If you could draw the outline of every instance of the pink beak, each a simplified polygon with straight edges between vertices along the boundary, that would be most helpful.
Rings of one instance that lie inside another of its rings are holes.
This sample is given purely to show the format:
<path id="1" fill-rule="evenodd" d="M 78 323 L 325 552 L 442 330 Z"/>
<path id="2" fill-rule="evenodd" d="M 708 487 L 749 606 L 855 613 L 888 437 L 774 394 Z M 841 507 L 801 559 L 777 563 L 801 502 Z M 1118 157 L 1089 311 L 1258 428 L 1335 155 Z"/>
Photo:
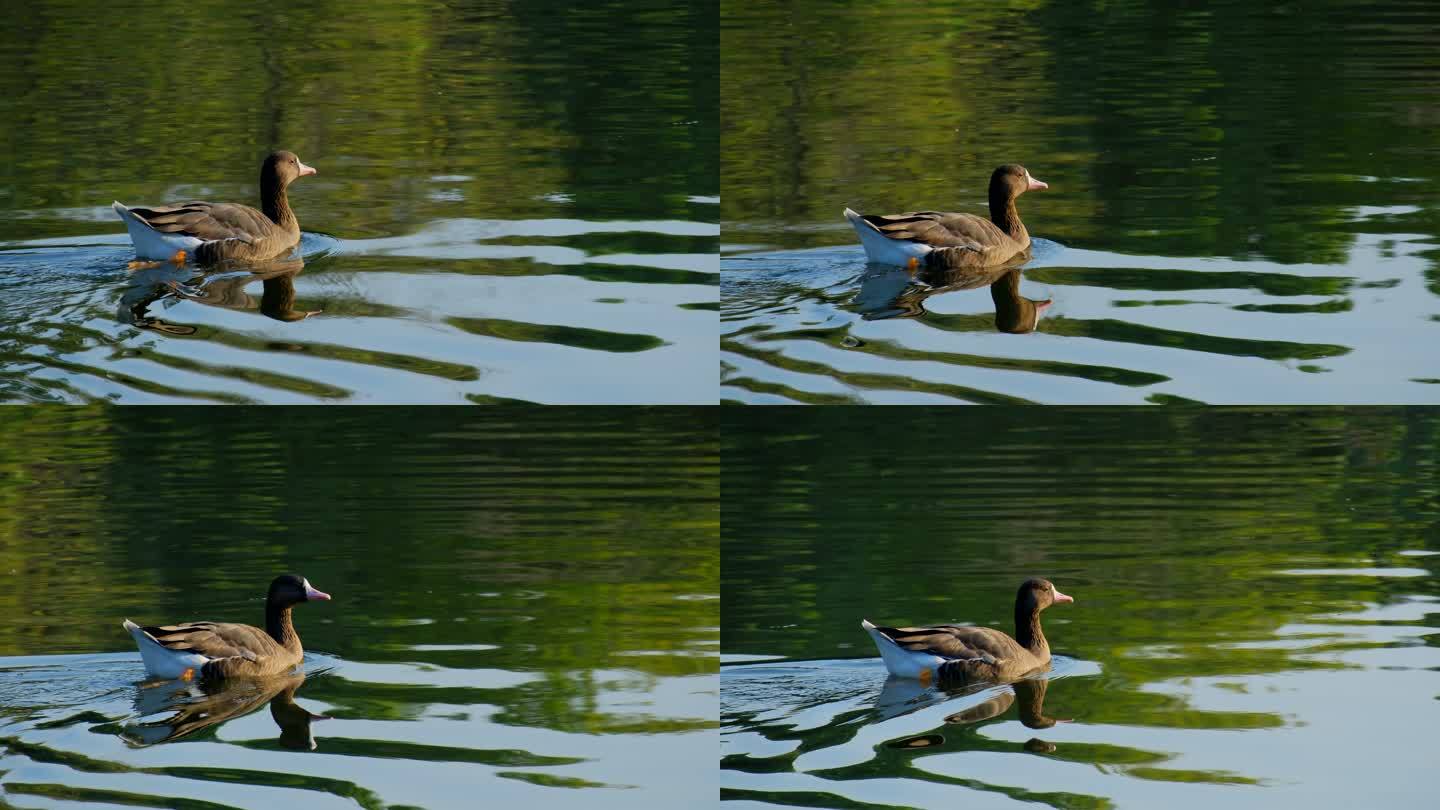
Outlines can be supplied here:
<path id="1" fill-rule="evenodd" d="M 1059 603 L 1073 603 L 1074 601 L 1073 597 L 1063 594 L 1057 588 L 1054 592 L 1054 602 Z"/>
<path id="2" fill-rule="evenodd" d="M 318 171 L 314 168 L 306 165 L 301 162 L 299 162 L 300 171 L 298 176 L 316 175 Z M 328 598 L 328 596 L 324 598 Z"/>
<path id="3" fill-rule="evenodd" d="M 1048 299 L 1044 301 L 1036 302 L 1036 307 L 1037 317 L 1053 305 L 1053 299 Z"/>
<path id="4" fill-rule="evenodd" d="M 331 596 L 310 586 L 307 586 L 305 593 L 307 599 L 312 601 L 317 600 L 327 601 L 331 600 Z"/>
<path id="5" fill-rule="evenodd" d="M 1027 175 L 1027 179 L 1028 183 L 1027 190 L 1031 191 L 1048 189 L 1048 184 L 1045 183 Z"/>

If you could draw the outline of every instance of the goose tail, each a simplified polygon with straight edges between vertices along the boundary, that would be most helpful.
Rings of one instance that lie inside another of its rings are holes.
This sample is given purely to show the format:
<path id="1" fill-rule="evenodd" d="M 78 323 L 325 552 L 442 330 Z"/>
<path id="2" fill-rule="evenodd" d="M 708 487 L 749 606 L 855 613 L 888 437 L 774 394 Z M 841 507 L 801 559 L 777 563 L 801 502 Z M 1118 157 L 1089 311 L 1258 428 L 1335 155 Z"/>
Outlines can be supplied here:
<path id="1" fill-rule="evenodd" d="M 867 619 L 862 619 L 862 628 L 870 635 L 887 667 L 893 674 L 896 670 L 895 661 L 903 657 L 904 651 L 890 638 L 883 633 L 872 623 Z"/>
<path id="2" fill-rule="evenodd" d="M 198 653 L 176 651 L 165 647 L 143 628 L 126 618 L 122 625 L 134 638 L 148 674 L 163 678 L 179 678 L 188 670 L 198 672 L 210 658 Z"/>
<path id="3" fill-rule="evenodd" d="M 111 207 L 125 224 L 137 255 L 140 259 L 161 260 L 171 259 L 179 250 L 191 252 L 205 241 L 182 233 L 163 233 L 152 228 L 147 222 L 128 207 L 118 201 L 114 201 Z"/>
<path id="4" fill-rule="evenodd" d="M 872 638 L 889 673 L 900 677 L 921 678 L 937 670 L 944 660 L 932 654 L 907 650 L 897 644 L 866 618 L 862 623 L 862 627 Z"/>
<path id="5" fill-rule="evenodd" d="M 131 211 L 129 207 L 118 201 L 112 201 L 112 209 L 133 233 L 133 229 L 137 227 L 149 231 L 154 231 L 147 222 Z"/>
<path id="6" fill-rule="evenodd" d="M 887 236 L 857 212 L 847 206 L 844 210 L 844 215 L 855 230 L 870 262 L 908 267 L 911 259 L 923 260 L 932 250 L 930 246 L 905 240 L 893 239 Z"/>

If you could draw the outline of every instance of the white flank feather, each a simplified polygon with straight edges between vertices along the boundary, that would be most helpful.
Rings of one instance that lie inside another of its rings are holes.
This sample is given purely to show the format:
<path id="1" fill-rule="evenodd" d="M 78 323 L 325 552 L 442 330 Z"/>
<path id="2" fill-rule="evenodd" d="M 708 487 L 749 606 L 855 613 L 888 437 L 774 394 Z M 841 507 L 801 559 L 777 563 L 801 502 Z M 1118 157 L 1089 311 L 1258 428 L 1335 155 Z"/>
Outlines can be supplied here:
<path id="1" fill-rule="evenodd" d="M 913 242 L 889 238 L 868 222 L 858 213 L 847 207 L 844 214 L 856 231 L 865 250 L 869 262 L 902 266 L 907 266 L 912 258 L 922 261 L 933 250 L 931 246 Z"/>
<path id="2" fill-rule="evenodd" d="M 165 647 L 139 626 L 126 619 L 122 625 L 135 639 L 148 673 L 152 676 L 171 679 L 178 678 L 187 670 L 194 670 L 197 675 L 204 664 L 213 659 L 198 653 L 173 651 Z"/>
<path id="3" fill-rule="evenodd" d="M 191 252 L 205 241 L 197 237 L 180 234 L 163 233 L 153 229 L 125 205 L 116 201 L 111 206 L 126 225 L 137 255 L 141 259 L 164 261 L 171 259 L 180 250 Z"/>
<path id="4" fill-rule="evenodd" d="M 862 627 L 873 639 L 890 674 L 901 677 L 914 678 L 921 678 L 923 673 L 928 671 L 931 676 L 938 675 L 938 667 L 948 659 L 928 653 L 908 650 L 901 647 L 889 638 L 877 630 L 875 626 L 867 620 L 862 620 Z"/>

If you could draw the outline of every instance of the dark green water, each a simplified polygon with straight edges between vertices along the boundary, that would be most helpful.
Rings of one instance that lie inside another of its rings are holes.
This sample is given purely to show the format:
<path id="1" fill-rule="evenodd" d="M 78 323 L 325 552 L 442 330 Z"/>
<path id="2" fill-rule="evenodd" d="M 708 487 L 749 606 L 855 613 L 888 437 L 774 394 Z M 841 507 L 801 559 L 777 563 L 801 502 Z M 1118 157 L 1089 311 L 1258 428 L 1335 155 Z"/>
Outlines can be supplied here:
<path id="1" fill-rule="evenodd" d="M 1244 3 L 939 3 L 917 13 L 909 3 L 760 2 L 722 2 L 722 375 L 725 398 L 747 402 L 888 403 L 1003 402 L 1082 403 L 1432 403 L 1440 401 L 1440 368 L 1430 347 L 1440 341 L 1440 147 L 1435 89 L 1440 78 L 1440 8 L 1425 2 L 1266 4 Z M 986 183 L 993 166 L 1021 161 L 1051 189 L 1022 196 L 1018 207 L 1038 247 L 1014 297 L 1055 302 L 1029 334 L 1000 333 L 988 278 L 910 278 L 902 271 L 867 265 L 842 208 L 874 213 L 932 210 L 986 213 Z"/>
<path id="2" fill-rule="evenodd" d="M 721 784 L 728 806 L 858 808 L 1015 807 L 1034 801 L 1060 808 L 1213 808 L 1424 806 L 1434 794 L 1432 732 L 1440 711 L 1440 414 L 1432 410 L 1138 412 L 1134 410 L 930 410 L 884 419 L 853 409 L 831 409 L 816 417 L 725 415 L 723 430 Z M 949 691 L 889 679 L 861 624 L 977 623 L 1010 630 L 1015 587 L 1028 576 L 1047 576 L 1076 601 L 1043 614 L 1055 667 L 1037 682 Z"/>
<path id="3" fill-rule="evenodd" d="M 332 411 L 130 411 L 28 409 L 0 411 L 0 626 L 0 805 L 29 808 L 120 806 L 214 807 L 474 807 L 478 797 L 497 807 L 693 807 L 714 801 L 718 638 L 718 452 L 715 425 L 704 413 L 588 410 L 585 419 L 536 412 L 520 420 L 443 409 Z M 266 583 L 286 569 L 300 572 L 335 599 L 296 608 L 295 619 L 307 653 L 304 679 L 215 690 L 147 685 L 139 654 L 119 623 L 127 616 L 143 623 L 204 619 L 260 623 Z M 182 726 L 203 713 L 211 723 Z"/>
<path id="4" fill-rule="evenodd" d="M 271 11 L 203 1 L 148 15 L 107 3 L 33 3 L 0 32 L 0 139 L 7 157 L 0 182 L 0 401 L 460 403 L 512 399 L 549 403 L 702 403 L 715 401 L 718 204 L 718 46 L 716 5 L 700 0 L 675 5 L 622 2 L 308 3 Z M 256 205 L 259 162 L 273 148 L 289 148 L 320 173 L 293 186 L 290 199 L 304 230 L 301 261 L 250 273 L 201 274 L 192 267 L 126 271 L 134 252 L 110 201 L 157 204 L 198 198 Z"/>

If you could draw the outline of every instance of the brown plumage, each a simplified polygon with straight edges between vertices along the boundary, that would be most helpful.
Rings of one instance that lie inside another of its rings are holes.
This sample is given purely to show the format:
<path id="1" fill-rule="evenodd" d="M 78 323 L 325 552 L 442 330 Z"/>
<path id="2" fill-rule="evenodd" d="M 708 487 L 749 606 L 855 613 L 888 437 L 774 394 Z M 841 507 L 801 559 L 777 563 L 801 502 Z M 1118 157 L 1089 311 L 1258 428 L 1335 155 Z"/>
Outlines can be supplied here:
<path id="1" fill-rule="evenodd" d="M 226 261 L 262 261 L 283 255 L 298 244 L 301 232 L 298 221 L 288 202 L 288 185 L 299 177 L 316 174 L 316 170 L 302 163 L 293 152 L 277 151 L 266 157 L 260 172 L 261 210 L 235 203 L 186 202 L 174 205 L 130 208 L 116 202 L 113 207 L 127 226 L 139 256 L 144 259 L 171 259 L 179 249 L 186 251 L 199 263 L 210 264 Z"/>
<path id="2" fill-rule="evenodd" d="M 265 613 L 265 629 L 234 623 L 198 622 L 140 627 L 126 619 L 124 626 L 135 637 L 149 674 L 167 678 L 188 678 L 198 675 L 208 679 L 273 676 L 289 672 L 303 661 L 303 648 L 292 623 L 291 612 L 294 605 L 311 600 L 329 600 L 330 596 L 313 588 L 306 580 L 295 575 L 283 575 L 272 581 L 267 595 Z"/>
<path id="3" fill-rule="evenodd" d="M 1040 613 L 1055 602 L 1074 602 L 1072 598 L 1058 591 L 1049 580 L 1029 579 L 1019 587 L 1015 604 L 1016 635 L 1012 637 L 1002 631 L 986 627 L 951 625 L 916 628 L 877 627 L 866 621 L 861 624 L 873 637 L 890 673 L 904 677 L 916 677 L 922 680 L 1010 682 L 1050 665 L 1050 648 L 1040 625 Z"/>
<path id="4" fill-rule="evenodd" d="M 893 264 L 905 264 L 904 257 L 913 257 L 932 267 L 953 268 L 993 267 L 1024 259 L 1030 247 L 1030 238 L 1015 206 L 1016 198 L 1028 190 L 1047 189 L 1048 185 L 1033 178 L 1022 165 L 1007 164 L 994 169 L 989 186 L 990 220 L 972 214 L 925 211 L 888 215 L 859 215 L 847 209 L 847 216 L 859 234 L 871 261 Z M 885 240 L 908 245 L 886 247 Z"/>

